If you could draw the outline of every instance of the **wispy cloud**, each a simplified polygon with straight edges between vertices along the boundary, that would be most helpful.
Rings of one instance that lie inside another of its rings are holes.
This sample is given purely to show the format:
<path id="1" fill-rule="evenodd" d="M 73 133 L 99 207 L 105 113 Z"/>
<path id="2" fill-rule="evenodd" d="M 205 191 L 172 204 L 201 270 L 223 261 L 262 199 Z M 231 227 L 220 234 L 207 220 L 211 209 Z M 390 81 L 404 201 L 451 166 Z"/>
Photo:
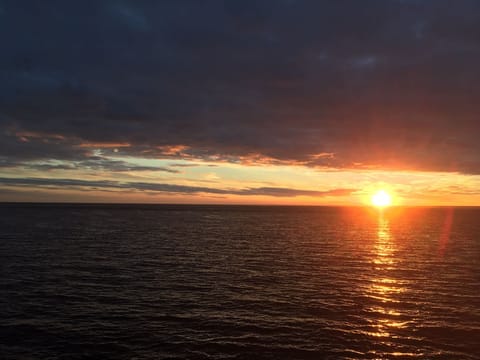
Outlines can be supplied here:
<path id="1" fill-rule="evenodd" d="M 138 165 L 124 161 L 119 160 L 115 160 L 99 157 L 94 157 L 87 160 L 60 164 L 50 163 L 42 163 L 24 164 L 24 166 L 31 169 L 43 171 L 54 170 L 98 170 L 112 172 L 130 172 L 151 171 L 156 172 L 179 173 L 178 170 L 160 166 L 148 166 Z"/>
<path id="2" fill-rule="evenodd" d="M 59 188 L 78 187 L 88 190 L 96 191 L 100 189 L 119 189 L 143 191 L 154 192 L 190 194 L 196 194 L 200 193 L 222 195 L 260 196 L 284 197 L 307 196 L 321 197 L 326 196 L 342 196 L 349 195 L 357 189 L 333 189 L 322 191 L 297 189 L 274 187 L 265 187 L 238 189 L 223 189 L 207 187 L 178 185 L 178 184 L 140 182 L 122 182 L 111 180 L 91 180 L 69 179 L 35 178 L 6 178 L 4 177 L 0 179 L 0 185 L 6 186 L 49 187 Z"/>
<path id="3" fill-rule="evenodd" d="M 153 172 L 180 173 L 180 171 L 173 168 L 161 166 L 152 166 L 140 165 L 125 161 L 98 156 L 88 156 L 85 160 L 55 161 L 17 161 L 7 158 L 0 158 L 0 168 L 23 168 L 43 172 L 57 170 L 103 171 L 108 172 L 138 172 L 149 171 Z"/>

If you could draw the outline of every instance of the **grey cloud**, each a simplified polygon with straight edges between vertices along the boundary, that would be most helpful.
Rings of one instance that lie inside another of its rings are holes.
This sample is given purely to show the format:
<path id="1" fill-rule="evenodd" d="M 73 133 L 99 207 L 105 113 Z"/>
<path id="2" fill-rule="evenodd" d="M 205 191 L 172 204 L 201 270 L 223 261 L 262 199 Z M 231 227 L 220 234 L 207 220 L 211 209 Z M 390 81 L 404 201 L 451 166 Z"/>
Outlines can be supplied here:
<path id="1" fill-rule="evenodd" d="M 70 179 L 61 179 L 39 178 L 0 178 L 0 183 L 4 185 L 15 186 L 52 186 L 56 187 L 67 186 L 78 186 L 101 187 L 118 187 L 119 183 L 115 181 L 106 180 L 90 181 L 86 180 Z"/>
<path id="2" fill-rule="evenodd" d="M 201 166 L 205 166 L 205 165 L 206 164 L 198 163 L 172 163 L 168 165 L 171 167 L 175 167 L 184 168 Z M 219 165 L 213 164 L 207 164 L 206 166 L 211 167 L 216 167 Z"/>
<path id="3" fill-rule="evenodd" d="M 94 190 L 103 189 L 117 189 L 156 192 L 191 194 L 204 193 L 222 195 L 240 195 L 244 196 L 261 195 L 276 197 L 317 196 L 342 196 L 350 194 L 357 189 L 338 189 L 322 191 L 267 187 L 239 189 L 221 189 L 206 187 L 178 185 L 174 184 L 160 183 L 132 182 L 122 182 L 110 180 L 91 180 L 69 179 L 37 178 L 9 178 L 1 177 L 0 184 L 4 186 L 32 186 L 61 188 L 70 187 L 79 187 L 83 189 L 90 189 Z"/>
<path id="4" fill-rule="evenodd" d="M 344 196 L 349 195 L 356 190 L 354 189 L 338 189 L 322 191 L 302 190 L 286 188 L 268 187 L 261 187 L 257 188 L 251 188 L 244 190 L 237 191 L 235 194 L 242 195 L 262 195 L 280 197 L 308 196 Z"/>
<path id="5" fill-rule="evenodd" d="M 77 170 L 81 169 L 86 170 L 98 170 L 116 172 L 139 171 L 155 171 L 173 173 L 179 173 L 179 171 L 177 170 L 159 166 L 143 166 L 137 165 L 123 161 L 103 158 L 102 159 L 92 160 L 84 160 L 76 162 L 72 162 L 59 164 L 53 163 L 41 163 L 23 164 L 23 166 L 36 170 L 44 171 L 53 170 Z"/>
<path id="6" fill-rule="evenodd" d="M 192 158 L 209 160 L 213 156 L 231 159 L 256 154 L 282 161 L 301 161 L 311 166 L 354 167 L 359 163 L 369 167 L 456 171 L 480 174 L 480 143 L 477 139 L 480 83 L 480 47 L 477 35 L 480 31 L 480 2 L 463 0 L 398 1 L 394 0 L 296 1 L 124 1 L 68 1 L 3 1 L 0 34 L 3 55 L 0 59 L 0 132 L 0 154 L 11 159 L 86 159 L 89 155 L 86 149 L 77 148 L 78 142 L 127 142 L 133 146 L 120 150 L 126 155 L 164 157 L 158 146 L 187 145 Z M 13 127 L 21 131 L 63 135 L 65 140 L 39 139 L 23 142 L 3 131 Z M 312 161 L 311 156 L 322 152 L 335 153 L 334 158 Z M 183 154 L 167 156 L 181 158 Z"/>

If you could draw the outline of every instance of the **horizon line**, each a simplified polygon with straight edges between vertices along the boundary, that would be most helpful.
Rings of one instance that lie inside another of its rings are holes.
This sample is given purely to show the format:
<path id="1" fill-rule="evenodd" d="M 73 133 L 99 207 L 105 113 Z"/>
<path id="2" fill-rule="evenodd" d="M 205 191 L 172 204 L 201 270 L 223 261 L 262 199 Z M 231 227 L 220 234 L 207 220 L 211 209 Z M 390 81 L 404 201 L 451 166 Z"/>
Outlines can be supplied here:
<path id="1" fill-rule="evenodd" d="M 376 207 L 372 205 L 360 204 L 345 205 L 323 204 L 250 204 L 234 203 L 230 204 L 220 203 L 163 203 L 119 202 L 77 202 L 73 201 L 69 202 L 61 201 L 57 202 L 29 201 L 0 201 L 0 205 L 71 205 L 117 205 L 122 206 L 126 205 L 157 206 L 211 206 L 226 207 L 230 206 L 269 207 L 315 207 L 358 208 L 371 208 L 375 209 Z M 383 209 L 395 208 L 464 208 L 480 208 L 480 205 L 453 205 L 391 205 Z"/>

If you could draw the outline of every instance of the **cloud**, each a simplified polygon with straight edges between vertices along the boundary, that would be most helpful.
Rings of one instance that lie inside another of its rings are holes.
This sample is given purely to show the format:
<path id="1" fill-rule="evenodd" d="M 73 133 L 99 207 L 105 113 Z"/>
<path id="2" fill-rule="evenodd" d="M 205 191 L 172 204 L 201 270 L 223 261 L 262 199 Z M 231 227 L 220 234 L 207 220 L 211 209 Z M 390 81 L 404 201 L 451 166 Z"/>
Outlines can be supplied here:
<path id="1" fill-rule="evenodd" d="M 122 182 L 111 180 L 91 180 L 69 179 L 37 178 L 32 177 L 26 178 L 10 178 L 0 177 L 0 184 L 4 186 L 23 187 L 42 187 L 65 188 L 73 187 L 96 191 L 99 190 L 118 189 L 181 194 L 197 194 L 201 193 L 219 195 L 263 196 L 282 197 L 309 196 L 319 197 L 326 196 L 342 196 L 349 195 L 357 189 L 337 189 L 321 191 L 267 187 L 236 189 L 223 189 L 195 186 L 191 186 L 163 183 L 131 182 Z"/>
<path id="2" fill-rule="evenodd" d="M 88 160 L 84 160 L 75 162 L 61 163 L 41 163 L 23 164 L 23 166 L 30 169 L 42 171 L 55 170 L 92 170 L 99 171 L 122 172 L 154 171 L 173 173 L 179 173 L 179 170 L 158 166 L 144 166 L 132 164 L 125 161 L 115 160 L 99 157 L 93 157 Z"/>
<path id="3" fill-rule="evenodd" d="M 329 196 L 346 196 L 351 194 L 356 189 L 337 189 L 322 191 L 302 190 L 286 188 L 266 187 L 261 187 L 257 188 L 251 188 L 244 190 L 237 191 L 235 194 L 240 195 L 260 195 L 280 197 L 308 196 L 314 196 L 318 197 Z"/>
<path id="4" fill-rule="evenodd" d="M 171 167 L 187 168 L 190 167 L 206 166 L 211 167 L 218 167 L 218 165 L 217 164 L 213 164 L 195 163 L 172 163 L 168 165 Z"/>
<path id="5" fill-rule="evenodd" d="M 333 1 L 329 2 L 268 0 L 232 2 L 160 1 L 130 1 L 68 2 L 55 1 L 40 5 L 37 1 L 3 1 L 0 28 L 3 55 L 0 60 L 0 155 L 9 161 L 74 160 L 86 167 L 94 144 L 130 144 L 119 148 L 103 148 L 106 154 L 117 149 L 118 155 L 127 156 L 241 162 L 243 158 L 258 163 L 299 163 L 309 166 L 345 168 L 368 168 L 452 171 L 480 174 L 479 103 L 476 96 L 480 91 L 480 46 L 475 34 L 480 33 L 480 2 L 458 0 L 453 6 L 446 0 L 414 1 Z M 21 133 L 44 135 L 39 137 L 20 137 Z M 328 152 L 332 157 L 313 157 Z"/>

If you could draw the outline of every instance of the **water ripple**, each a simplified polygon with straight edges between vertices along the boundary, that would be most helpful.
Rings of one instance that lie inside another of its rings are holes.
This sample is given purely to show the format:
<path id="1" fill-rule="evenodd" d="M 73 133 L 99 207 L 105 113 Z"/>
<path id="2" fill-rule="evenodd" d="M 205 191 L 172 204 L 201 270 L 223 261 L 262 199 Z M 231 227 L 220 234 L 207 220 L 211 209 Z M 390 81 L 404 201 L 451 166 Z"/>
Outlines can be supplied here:
<path id="1" fill-rule="evenodd" d="M 416 209 L 392 210 L 381 214 L 363 209 L 335 208 L 171 206 L 2 205 L 0 221 L 0 358 L 5 359 L 59 358 L 70 359 L 100 358 L 105 359 L 387 359 L 480 359 L 480 238 L 479 209 L 454 209 L 453 222 L 448 236 L 442 233 L 449 209 Z"/>

